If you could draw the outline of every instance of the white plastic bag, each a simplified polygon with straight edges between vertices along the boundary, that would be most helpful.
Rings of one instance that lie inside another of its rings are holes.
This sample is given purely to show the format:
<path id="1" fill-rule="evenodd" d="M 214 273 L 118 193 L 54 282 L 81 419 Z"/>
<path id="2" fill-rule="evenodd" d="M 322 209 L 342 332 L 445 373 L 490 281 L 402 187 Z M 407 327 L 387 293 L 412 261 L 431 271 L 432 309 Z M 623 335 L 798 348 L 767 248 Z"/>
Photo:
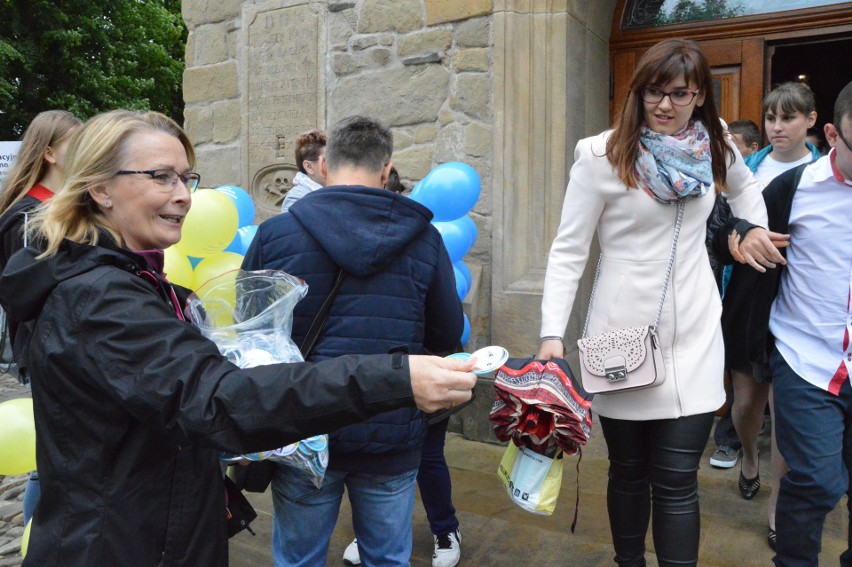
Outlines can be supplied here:
<path id="1" fill-rule="evenodd" d="M 301 280 L 282 271 L 249 271 L 235 270 L 210 280 L 189 297 L 187 305 L 187 315 L 206 337 L 214 342 L 222 354 L 239 367 L 246 368 L 269 364 L 299 362 L 303 360 L 299 349 L 291 339 L 293 308 L 306 294 L 308 286 Z M 298 468 L 309 475 L 315 486 L 321 487 L 328 461 L 328 435 L 318 435 L 278 449 L 242 455 L 223 455 L 219 458 L 225 462 L 270 460 Z"/>
<path id="2" fill-rule="evenodd" d="M 551 515 L 554 510 L 561 486 L 563 469 L 562 450 L 558 450 L 552 458 L 535 452 L 526 447 L 519 447 L 510 441 L 498 467 L 498 475 L 513 502 L 528 512 L 544 515 Z"/>

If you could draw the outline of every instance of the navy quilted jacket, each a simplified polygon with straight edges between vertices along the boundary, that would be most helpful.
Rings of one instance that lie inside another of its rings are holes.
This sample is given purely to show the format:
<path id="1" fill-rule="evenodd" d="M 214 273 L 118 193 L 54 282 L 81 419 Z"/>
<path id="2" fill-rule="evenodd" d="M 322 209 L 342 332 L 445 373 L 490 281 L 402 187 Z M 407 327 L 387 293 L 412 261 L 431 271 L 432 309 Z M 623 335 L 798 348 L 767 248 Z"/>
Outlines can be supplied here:
<path id="1" fill-rule="evenodd" d="M 294 309 L 293 340 L 299 345 L 333 285 L 339 266 L 347 273 L 310 359 L 316 361 L 347 354 L 385 353 L 396 347 L 407 346 L 411 353 L 452 351 L 459 342 L 463 325 L 462 307 L 457 295 L 451 262 L 437 230 L 430 223 L 433 213 L 415 201 L 383 189 L 356 186 L 333 186 L 317 190 L 302 198 L 287 212 L 262 223 L 242 265 L 245 270 L 278 269 L 304 279 L 309 287 L 307 295 Z M 330 469 L 394 474 L 417 468 L 426 425 L 423 414 L 411 408 L 380 415 L 366 423 L 347 427 L 331 435 Z"/>

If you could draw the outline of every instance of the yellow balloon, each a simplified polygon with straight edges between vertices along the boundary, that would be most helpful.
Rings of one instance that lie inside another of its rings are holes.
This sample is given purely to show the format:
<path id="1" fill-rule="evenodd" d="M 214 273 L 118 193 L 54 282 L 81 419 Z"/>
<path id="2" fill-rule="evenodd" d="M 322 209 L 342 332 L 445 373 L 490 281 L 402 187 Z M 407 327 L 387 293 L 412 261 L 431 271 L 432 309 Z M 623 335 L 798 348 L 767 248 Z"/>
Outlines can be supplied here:
<path id="1" fill-rule="evenodd" d="M 203 189 L 195 192 L 192 197 L 192 206 L 184 221 L 182 229 L 182 238 L 175 246 L 187 256 L 204 258 L 222 252 L 232 241 L 238 228 L 239 215 L 233 200 L 224 193 L 210 189 Z"/>
<path id="2" fill-rule="evenodd" d="M 22 536 L 21 549 L 21 556 L 26 557 L 32 522 L 31 518 L 27 523 L 24 531 Z"/>
<path id="3" fill-rule="evenodd" d="M 231 252 L 224 252 L 201 260 L 194 270 L 192 287 L 195 291 L 197 296 L 204 301 L 204 306 L 208 319 L 214 323 L 216 327 L 228 326 L 234 323 L 232 315 L 236 301 L 235 281 L 243 259 L 241 255 Z"/>
<path id="4" fill-rule="evenodd" d="M 185 254 L 173 246 L 171 246 L 164 251 L 165 260 L 164 261 L 164 271 L 168 280 L 173 283 L 187 288 L 191 288 L 193 279 L 193 270 L 191 262 Z"/>
<path id="5" fill-rule="evenodd" d="M 18 475 L 30 472 L 36 469 L 35 444 L 35 431 L 32 398 L 21 398 L 0 403 L 0 458 L 0 475 Z"/>

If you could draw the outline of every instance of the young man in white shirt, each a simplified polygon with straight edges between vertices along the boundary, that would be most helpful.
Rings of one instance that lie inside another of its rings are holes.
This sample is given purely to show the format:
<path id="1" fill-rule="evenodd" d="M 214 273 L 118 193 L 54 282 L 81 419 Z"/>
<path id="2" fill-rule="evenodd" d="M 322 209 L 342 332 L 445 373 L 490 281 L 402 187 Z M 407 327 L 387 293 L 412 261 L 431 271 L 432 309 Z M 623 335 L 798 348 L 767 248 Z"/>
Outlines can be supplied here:
<path id="1" fill-rule="evenodd" d="M 764 192 L 772 228 L 773 220 L 787 225 L 791 241 L 786 253 L 787 263 L 780 275 L 780 284 L 769 313 L 769 330 L 776 343 L 769 362 L 775 393 L 777 443 L 791 470 L 782 479 L 776 515 L 777 553 L 773 560 L 776 566 L 817 566 L 825 517 L 849 490 L 852 467 L 852 387 L 849 382 L 852 365 L 852 234 L 850 227 L 852 204 L 852 82 L 840 92 L 835 105 L 834 123 L 825 125 L 826 138 L 832 149 L 828 155 L 803 168 L 797 184 L 792 171 L 774 180 Z M 841 554 L 840 566 L 852 565 L 852 550 Z"/>

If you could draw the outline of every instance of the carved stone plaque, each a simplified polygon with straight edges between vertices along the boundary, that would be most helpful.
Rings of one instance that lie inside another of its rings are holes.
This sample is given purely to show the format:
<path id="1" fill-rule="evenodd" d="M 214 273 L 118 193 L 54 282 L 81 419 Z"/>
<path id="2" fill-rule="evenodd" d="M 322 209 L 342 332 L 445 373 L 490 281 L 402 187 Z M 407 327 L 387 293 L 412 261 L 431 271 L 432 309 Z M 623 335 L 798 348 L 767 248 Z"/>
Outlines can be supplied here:
<path id="1" fill-rule="evenodd" d="M 245 178 L 249 183 L 249 190 L 256 204 L 260 221 L 280 211 L 281 203 L 297 170 L 294 161 L 294 142 L 298 134 L 308 130 L 325 127 L 324 63 L 326 46 L 325 33 L 325 11 L 320 4 L 296 0 L 276 0 L 253 5 L 245 5 L 243 11 L 243 41 L 244 57 L 242 106 L 244 123 L 243 162 L 247 168 Z"/>

